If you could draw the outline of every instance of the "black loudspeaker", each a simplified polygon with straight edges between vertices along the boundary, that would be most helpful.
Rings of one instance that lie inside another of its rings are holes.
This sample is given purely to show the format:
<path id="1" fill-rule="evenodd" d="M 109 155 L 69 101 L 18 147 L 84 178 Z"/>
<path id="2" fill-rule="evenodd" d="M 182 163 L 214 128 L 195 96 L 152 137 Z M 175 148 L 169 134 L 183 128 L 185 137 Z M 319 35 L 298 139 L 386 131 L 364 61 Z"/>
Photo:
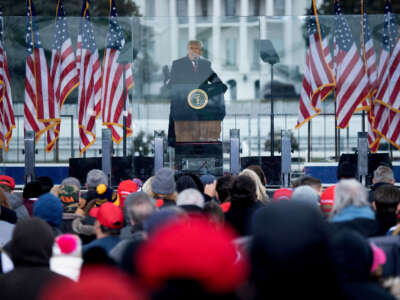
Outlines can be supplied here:
<path id="1" fill-rule="evenodd" d="M 267 181 L 267 185 L 281 185 L 281 156 L 253 156 L 249 157 L 241 157 L 241 166 L 242 170 L 246 168 L 251 165 L 260 165 L 265 174 Z"/>
<path id="2" fill-rule="evenodd" d="M 261 40 L 259 41 L 260 51 L 260 56 L 263 61 L 264 62 L 273 65 L 280 62 L 280 59 L 271 41 L 269 40 Z"/>
<path id="3" fill-rule="evenodd" d="M 101 171 L 101 157 L 92 157 L 90 158 L 70 158 L 69 161 L 69 176 L 77 178 L 80 182 L 82 186 L 84 186 L 86 182 L 87 173 L 91 170 L 94 169 L 100 169 Z"/>
<path id="4" fill-rule="evenodd" d="M 112 170 L 111 185 L 114 187 L 118 186 L 120 182 L 127 179 L 131 179 L 135 177 L 140 178 L 143 182 L 153 175 L 154 165 L 154 157 L 134 157 L 134 162 L 132 165 L 132 156 L 127 157 L 112 157 Z M 93 169 L 102 169 L 101 162 L 101 157 L 94 157 L 92 158 L 71 158 L 69 161 L 69 176 L 75 177 L 80 180 L 82 187 L 86 182 L 87 173 Z"/>
<path id="5" fill-rule="evenodd" d="M 141 156 L 143 157 L 135 157 L 134 160 L 134 177 L 140 178 L 143 182 L 149 178 L 154 175 L 154 157 L 147 157 Z"/>
<path id="6" fill-rule="evenodd" d="M 372 184 L 373 172 L 381 165 L 385 165 L 391 167 L 392 167 L 392 164 L 388 153 L 369 153 L 368 156 L 368 173 L 366 182 L 368 186 Z M 355 171 L 356 174 L 357 172 L 357 162 L 358 156 L 355 152 L 350 154 L 343 154 L 341 155 L 339 160 L 338 169 L 340 169 L 343 163 L 346 162 L 350 164 L 351 166 Z"/>

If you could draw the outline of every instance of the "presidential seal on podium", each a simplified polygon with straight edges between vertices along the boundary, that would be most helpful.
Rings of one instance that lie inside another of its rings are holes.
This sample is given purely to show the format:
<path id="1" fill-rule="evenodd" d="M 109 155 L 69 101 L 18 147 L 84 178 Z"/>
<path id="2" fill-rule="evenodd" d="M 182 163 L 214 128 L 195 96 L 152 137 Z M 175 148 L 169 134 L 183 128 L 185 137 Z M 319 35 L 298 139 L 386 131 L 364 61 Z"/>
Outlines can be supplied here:
<path id="1" fill-rule="evenodd" d="M 208 102 L 208 96 L 206 92 L 204 90 L 200 89 L 193 89 L 188 95 L 187 100 L 190 107 L 197 110 L 203 109 L 207 104 Z"/>

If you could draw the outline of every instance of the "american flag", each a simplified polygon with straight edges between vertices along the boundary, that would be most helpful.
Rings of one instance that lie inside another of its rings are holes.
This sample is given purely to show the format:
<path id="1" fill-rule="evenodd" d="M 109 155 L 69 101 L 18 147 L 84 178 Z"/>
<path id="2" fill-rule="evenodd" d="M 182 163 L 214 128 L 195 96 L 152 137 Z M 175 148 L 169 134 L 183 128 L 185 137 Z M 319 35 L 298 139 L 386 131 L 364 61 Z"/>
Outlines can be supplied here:
<path id="1" fill-rule="evenodd" d="M 69 33 L 64 11 L 63 5 L 61 0 L 59 0 L 57 6 L 56 27 L 55 29 L 50 72 L 54 86 L 55 98 L 60 111 L 67 97 L 79 84 L 79 79 L 76 67 L 76 61 Z M 46 150 L 49 152 L 53 150 L 55 143 L 58 138 L 60 130 L 60 123 L 54 128 L 47 132 L 47 145 Z"/>
<path id="2" fill-rule="evenodd" d="M 366 103 L 362 106 L 367 106 L 366 110 L 368 114 L 368 141 L 371 152 L 375 153 L 378 150 L 380 139 L 379 135 L 374 131 L 374 119 L 373 98 L 376 93 L 377 89 L 377 82 L 378 78 L 377 67 L 377 61 L 376 54 L 371 36 L 370 27 L 369 29 L 367 14 L 365 10 L 364 3 L 362 3 L 362 29 L 361 42 L 362 54 L 364 65 L 364 69 L 367 74 L 369 82 L 369 95 L 368 99 L 364 101 Z"/>
<path id="3" fill-rule="evenodd" d="M 6 151 L 8 151 L 9 144 L 12 137 L 12 131 L 15 126 L 15 122 L 13 108 L 12 96 L 11 91 L 10 78 L 8 70 L 8 63 L 7 59 L 6 52 L 3 45 L 3 23 L 2 12 L 0 9 L 0 147 Z"/>
<path id="4" fill-rule="evenodd" d="M 102 113 L 103 125 L 105 125 L 112 130 L 112 137 L 114 142 L 119 143 L 121 142 L 123 134 L 123 115 L 126 114 L 127 118 L 127 136 L 131 135 L 132 131 L 128 122 L 131 117 L 129 117 L 129 113 L 124 112 L 124 102 L 123 81 L 123 76 L 124 68 L 122 64 L 118 63 L 118 58 L 125 42 L 122 30 L 118 21 L 117 13 L 114 0 L 111 0 L 111 5 L 109 29 L 107 37 L 107 46 L 103 63 L 102 103 Z M 132 74 L 130 64 L 127 65 L 126 81 L 132 81 Z M 132 86 L 130 83 L 127 87 Z"/>
<path id="5" fill-rule="evenodd" d="M 332 58 L 330 52 L 327 38 L 325 38 L 322 30 L 319 26 L 317 14 L 314 1 L 313 2 L 313 8 L 310 15 L 307 20 L 307 27 L 309 39 L 309 46 L 306 55 L 306 63 L 304 72 L 302 88 L 300 98 L 300 103 L 298 119 L 296 128 L 298 128 L 321 112 L 321 103 L 333 90 L 335 86 L 335 80 L 331 69 L 332 67 Z"/>
<path id="6" fill-rule="evenodd" d="M 35 20 L 35 14 L 32 0 L 27 0 L 27 32 L 26 36 L 27 50 L 26 65 L 25 88 L 25 95 L 24 112 L 25 120 L 24 124 L 25 130 L 35 131 L 36 142 L 43 133 L 54 127 L 60 122 L 59 115 L 59 108 L 56 104 L 54 94 L 53 86 L 43 47 L 41 43 L 38 29 Z"/>
<path id="7" fill-rule="evenodd" d="M 336 87 L 336 101 L 337 109 L 336 116 L 339 128 L 346 128 L 351 117 L 360 103 L 364 101 L 368 95 L 369 91 L 369 84 L 367 75 L 365 71 L 363 63 L 356 45 L 354 41 L 348 24 L 343 14 L 341 6 L 336 0 L 334 5 L 335 13 L 334 48 L 334 52 Z"/>
<path id="8" fill-rule="evenodd" d="M 400 127 L 399 119 L 400 107 L 400 98 L 399 94 L 400 88 L 399 77 L 400 43 L 397 36 L 398 32 L 395 15 L 392 12 L 392 7 L 390 1 L 386 1 L 385 6 L 383 35 L 381 55 L 379 65 L 379 86 L 375 101 L 375 128 L 379 134 L 400 149 L 399 133 Z"/>
<path id="9" fill-rule="evenodd" d="M 80 140 L 80 154 L 86 151 L 96 141 L 95 128 L 96 117 L 100 114 L 101 104 L 101 67 L 98 52 L 95 41 L 93 26 L 90 20 L 89 7 L 88 0 L 83 1 L 82 15 L 78 37 L 77 50 L 77 65 L 79 77 L 78 112 L 78 120 Z"/>

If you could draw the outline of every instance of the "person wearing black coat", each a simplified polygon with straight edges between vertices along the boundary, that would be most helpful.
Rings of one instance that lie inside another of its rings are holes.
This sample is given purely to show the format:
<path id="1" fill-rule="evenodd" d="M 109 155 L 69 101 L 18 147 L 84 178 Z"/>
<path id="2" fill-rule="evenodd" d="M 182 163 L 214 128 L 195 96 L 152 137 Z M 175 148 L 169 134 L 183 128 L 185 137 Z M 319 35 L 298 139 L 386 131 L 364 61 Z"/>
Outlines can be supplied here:
<path id="1" fill-rule="evenodd" d="M 0 220 L 5 221 L 9 223 L 13 224 L 17 223 L 17 216 L 16 212 L 4 206 L 0 206 Z"/>
<path id="2" fill-rule="evenodd" d="M 167 86 L 171 89 L 171 104 L 168 133 L 168 145 L 174 148 L 176 140 L 174 121 L 177 117 L 180 120 L 222 120 L 225 115 L 225 106 L 223 100 L 223 95 L 226 91 L 227 87 L 220 79 L 211 67 L 211 62 L 202 58 L 203 51 L 201 42 L 196 40 L 191 40 L 188 44 L 188 52 L 187 56 L 181 58 L 173 61 L 170 74 L 170 79 Z M 207 93 L 209 102 L 205 108 L 197 110 L 191 108 L 187 103 L 187 95 L 194 89 L 202 89 Z"/>
<path id="3" fill-rule="evenodd" d="M 332 234 L 333 255 L 336 268 L 337 267 L 338 273 L 343 285 L 344 292 L 349 299 L 362 300 L 376 299 L 389 300 L 394 300 L 395 298 L 376 281 L 371 276 L 371 269 L 373 262 L 373 252 L 368 240 L 356 231 L 345 229 L 341 229 Z"/>
<path id="4" fill-rule="evenodd" d="M 297 201 L 282 201 L 270 204 L 258 210 L 254 215 L 252 225 L 252 232 L 253 238 L 250 244 L 251 274 L 251 285 L 255 288 L 253 300 L 264 299 L 347 299 L 344 295 L 339 278 L 334 265 L 329 235 L 328 224 L 324 221 L 319 209 L 308 203 Z"/>
<path id="5" fill-rule="evenodd" d="M 30 218 L 19 221 L 15 228 L 10 245 L 10 255 L 14 265 L 14 269 L 8 273 L 4 274 L 0 276 L 0 299 L 5 299 L 9 300 L 18 299 L 39 299 L 41 291 L 49 284 L 55 280 L 64 279 L 66 278 L 49 270 L 49 261 L 52 254 L 52 249 L 54 237 L 51 227 L 44 221 L 38 218 Z"/>
<path id="6" fill-rule="evenodd" d="M 231 197 L 231 205 L 229 211 L 225 214 L 225 218 L 226 222 L 232 226 L 237 232 L 241 236 L 249 235 L 251 232 L 251 222 L 253 214 L 260 208 L 264 205 L 259 201 L 257 201 L 256 191 L 256 187 L 254 182 L 249 176 L 245 175 L 240 175 L 234 179 L 232 184 Z"/>
<path id="7" fill-rule="evenodd" d="M 395 181 L 393 171 L 390 167 L 382 165 L 375 170 L 374 171 L 374 175 L 372 179 L 373 184 L 370 188 L 368 199 L 369 202 L 372 203 L 374 198 L 374 194 L 377 189 L 383 185 L 389 184 L 390 185 L 394 185 Z"/>

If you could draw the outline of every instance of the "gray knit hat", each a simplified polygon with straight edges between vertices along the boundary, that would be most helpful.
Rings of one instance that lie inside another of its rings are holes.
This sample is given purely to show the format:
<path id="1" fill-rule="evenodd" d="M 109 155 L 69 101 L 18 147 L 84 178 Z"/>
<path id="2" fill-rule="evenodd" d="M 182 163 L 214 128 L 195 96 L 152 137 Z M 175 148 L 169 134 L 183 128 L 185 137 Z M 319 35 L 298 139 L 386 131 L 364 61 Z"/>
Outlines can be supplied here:
<path id="1" fill-rule="evenodd" d="M 172 169 L 168 168 L 160 168 L 162 169 L 158 170 L 154 177 L 152 184 L 152 192 L 158 194 L 173 194 L 175 191 L 176 186 L 174 176 L 174 172 Z"/>
<path id="2" fill-rule="evenodd" d="M 88 187 L 88 189 L 96 189 L 96 188 L 99 184 L 103 184 L 108 185 L 107 180 L 107 178 L 105 174 L 102 170 L 97 169 L 93 169 L 88 172 L 87 177 L 86 183 Z"/>
<path id="3" fill-rule="evenodd" d="M 311 187 L 307 185 L 297 187 L 294 191 L 292 195 L 292 201 L 302 201 L 300 202 L 306 203 L 317 206 L 319 205 L 319 196 L 315 190 Z"/>

